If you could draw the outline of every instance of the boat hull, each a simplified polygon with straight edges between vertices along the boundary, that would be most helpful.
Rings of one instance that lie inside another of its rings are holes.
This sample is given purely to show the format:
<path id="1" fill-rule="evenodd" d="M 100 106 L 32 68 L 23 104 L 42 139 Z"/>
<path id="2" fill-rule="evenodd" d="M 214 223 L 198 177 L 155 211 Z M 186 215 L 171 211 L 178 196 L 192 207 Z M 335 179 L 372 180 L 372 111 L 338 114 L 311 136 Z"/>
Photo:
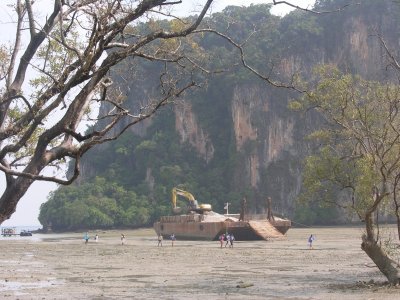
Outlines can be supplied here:
<path id="1" fill-rule="evenodd" d="M 279 222 L 276 221 L 270 222 L 266 220 L 259 221 L 238 221 L 227 218 L 223 221 L 213 221 L 207 220 L 207 216 L 196 214 L 191 215 L 171 216 L 161 217 L 160 221 L 154 223 L 153 227 L 157 234 L 162 236 L 167 239 L 173 234 L 174 234 L 177 239 L 188 240 L 218 240 L 220 235 L 224 233 L 232 233 L 237 241 L 263 240 L 285 236 L 284 235 L 291 225 L 289 220 L 282 220 Z M 269 231 L 265 231 L 265 227 L 270 227 Z"/>

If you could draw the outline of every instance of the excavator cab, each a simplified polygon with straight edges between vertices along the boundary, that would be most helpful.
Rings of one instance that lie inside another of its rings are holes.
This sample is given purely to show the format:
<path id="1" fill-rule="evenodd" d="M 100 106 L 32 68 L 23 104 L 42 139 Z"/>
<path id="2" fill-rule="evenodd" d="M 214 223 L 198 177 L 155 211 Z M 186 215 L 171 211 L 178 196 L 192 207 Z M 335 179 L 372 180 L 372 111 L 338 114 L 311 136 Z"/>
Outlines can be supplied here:
<path id="1" fill-rule="evenodd" d="M 177 188 L 173 188 L 172 191 L 172 205 L 173 213 L 176 214 L 180 214 L 183 210 L 183 209 L 177 206 L 177 195 L 178 195 L 182 196 L 188 200 L 188 211 L 193 211 L 202 214 L 206 211 L 211 211 L 213 207 L 209 204 L 201 204 L 199 205 L 197 201 L 192 194 L 186 191 Z"/>

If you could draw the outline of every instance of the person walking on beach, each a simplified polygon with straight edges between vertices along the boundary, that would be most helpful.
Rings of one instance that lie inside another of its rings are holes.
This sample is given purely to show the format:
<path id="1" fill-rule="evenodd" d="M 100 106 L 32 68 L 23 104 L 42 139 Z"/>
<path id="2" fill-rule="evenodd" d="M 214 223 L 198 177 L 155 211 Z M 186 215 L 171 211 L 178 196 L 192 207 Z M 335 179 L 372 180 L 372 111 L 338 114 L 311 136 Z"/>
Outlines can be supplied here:
<path id="1" fill-rule="evenodd" d="M 223 247 L 223 243 L 225 239 L 225 235 L 222 233 L 219 237 L 220 245 L 221 249 Z"/>
<path id="2" fill-rule="evenodd" d="M 98 240 L 98 234 L 96 234 L 95 237 L 95 241 L 97 244 Z"/>
<path id="3" fill-rule="evenodd" d="M 89 240 L 89 236 L 88 232 L 85 232 L 83 240 L 84 239 L 85 240 L 85 244 L 87 244 Z"/>
<path id="4" fill-rule="evenodd" d="M 176 239 L 175 235 L 174 234 L 173 232 L 170 237 L 172 245 L 172 247 L 174 247 L 174 243 Z"/>
<path id="5" fill-rule="evenodd" d="M 312 248 L 313 250 L 313 242 L 315 239 L 315 235 L 314 237 L 312 233 L 308 239 L 308 243 L 310 251 Z"/>
<path id="6" fill-rule="evenodd" d="M 121 245 L 124 245 L 125 243 L 125 239 L 126 241 L 125 236 L 124 234 L 123 234 L 121 234 Z"/>
<path id="7" fill-rule="evenodd" d="M 158 236 L 158 246 L 161 246 L 162 247 L 163 236 L 160 234 Z"/>
<path id="8" fill-rule="evenodd" d="M 229 247 L 232 248 L 233 248 L 233 243 L 235 239 L 234 235 L 231 233 L 230 236 L 230 241 L 229 239 L 230 243 Z"/>
<path id="9" fill-rule="evenodd" d="M 226 244 L 225 242 L 225 247 L 230 244 L 230 234 L 228 233 L 226 235 L 225 233 L 225 238 Z"/>

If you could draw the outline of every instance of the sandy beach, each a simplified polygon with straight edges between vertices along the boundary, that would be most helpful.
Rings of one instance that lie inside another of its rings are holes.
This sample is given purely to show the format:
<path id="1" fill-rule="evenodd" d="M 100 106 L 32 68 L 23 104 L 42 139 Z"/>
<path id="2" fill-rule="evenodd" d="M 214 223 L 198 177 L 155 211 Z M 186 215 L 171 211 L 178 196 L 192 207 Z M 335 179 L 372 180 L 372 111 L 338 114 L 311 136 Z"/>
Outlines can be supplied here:
<path id="1" fill-rule="evenodd" d="M 385 279 L 366 255 L 360 248 L 361 227 L 344 227 L 324 228 L 290 229 L 285 240 L 271 241 L 235 242 L 234 248 L 219 248 L 219 242 L 205 241 L 176 241 L 173 248 L 170 241 L 164 240 L 163 247 L 157 247 L 157 239 L 152 229 L 117 231 L 91 231 L 89 244 L 83 242 L 83 232 L 58 234 L 36 234 L 32 237 L 1 237 L 0 299 L 7 299 L 342 299 L 400 299 L 400 287 L 384 286 Z M 307 239 L 310 233 L 315 234 L 314 250 L 308 250 Z M 121 246 L 120 233 L 126 235 L 126 244 Z M 97 232 L 100 238 L 97 244 L 93 238 Z M 389 229 L 384 233 L 389 234 Z"/>

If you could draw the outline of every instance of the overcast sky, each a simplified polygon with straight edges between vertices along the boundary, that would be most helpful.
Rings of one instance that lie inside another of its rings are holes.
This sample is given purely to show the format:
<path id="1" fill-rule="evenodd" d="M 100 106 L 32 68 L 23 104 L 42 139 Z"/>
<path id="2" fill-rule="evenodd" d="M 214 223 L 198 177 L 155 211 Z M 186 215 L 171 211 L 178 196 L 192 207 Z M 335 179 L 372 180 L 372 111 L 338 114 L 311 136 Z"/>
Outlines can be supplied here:
<path id="1" fill-rule="evenodd" d="M 57 187 L 54 183 L 44 182 L 35 182 L 20 201 L 17 207 L 17 211 L 12 216 L 9 220 L 5 221 L 1 226 L 40 226 L 38 219 L 40 205 L 46 201 L 49 193 Z M 10 41 L 13 37 L 13 25 L 12 21 L 13 17 L 9 14 L 5 4 L 9 3 L 13 3 L 16 1 L 8 0 L 0 0 L 0 28 L 1 32 L 0 41 L 2 43 Z M 252 4 L 269 3 L 273 1 L 259 0 L 216 0 L 212 7 L 211 12 L 218 12 L 228 5 L 248 6 Z M 198 6 L 205 2 L 200 0 L 183 0 L 184 9 L 179 14 L 189 14 L 192 12 L 199 11 Z M 272 10 L 272 12 L 277 15 L 283 15 L 293 9 L 283 4 L 275 6 Z M 290 0 L 288 1 L 304 8 L 311 8 L 315 0 Z M 53 3 L 53 1 L 47 0 L 36 0 L 39 5 L 49 7 L 49 3 Z M 0 181 L 0 190 L 4 190 L 5 184 L 4 176 L 1 176 Z"/>

